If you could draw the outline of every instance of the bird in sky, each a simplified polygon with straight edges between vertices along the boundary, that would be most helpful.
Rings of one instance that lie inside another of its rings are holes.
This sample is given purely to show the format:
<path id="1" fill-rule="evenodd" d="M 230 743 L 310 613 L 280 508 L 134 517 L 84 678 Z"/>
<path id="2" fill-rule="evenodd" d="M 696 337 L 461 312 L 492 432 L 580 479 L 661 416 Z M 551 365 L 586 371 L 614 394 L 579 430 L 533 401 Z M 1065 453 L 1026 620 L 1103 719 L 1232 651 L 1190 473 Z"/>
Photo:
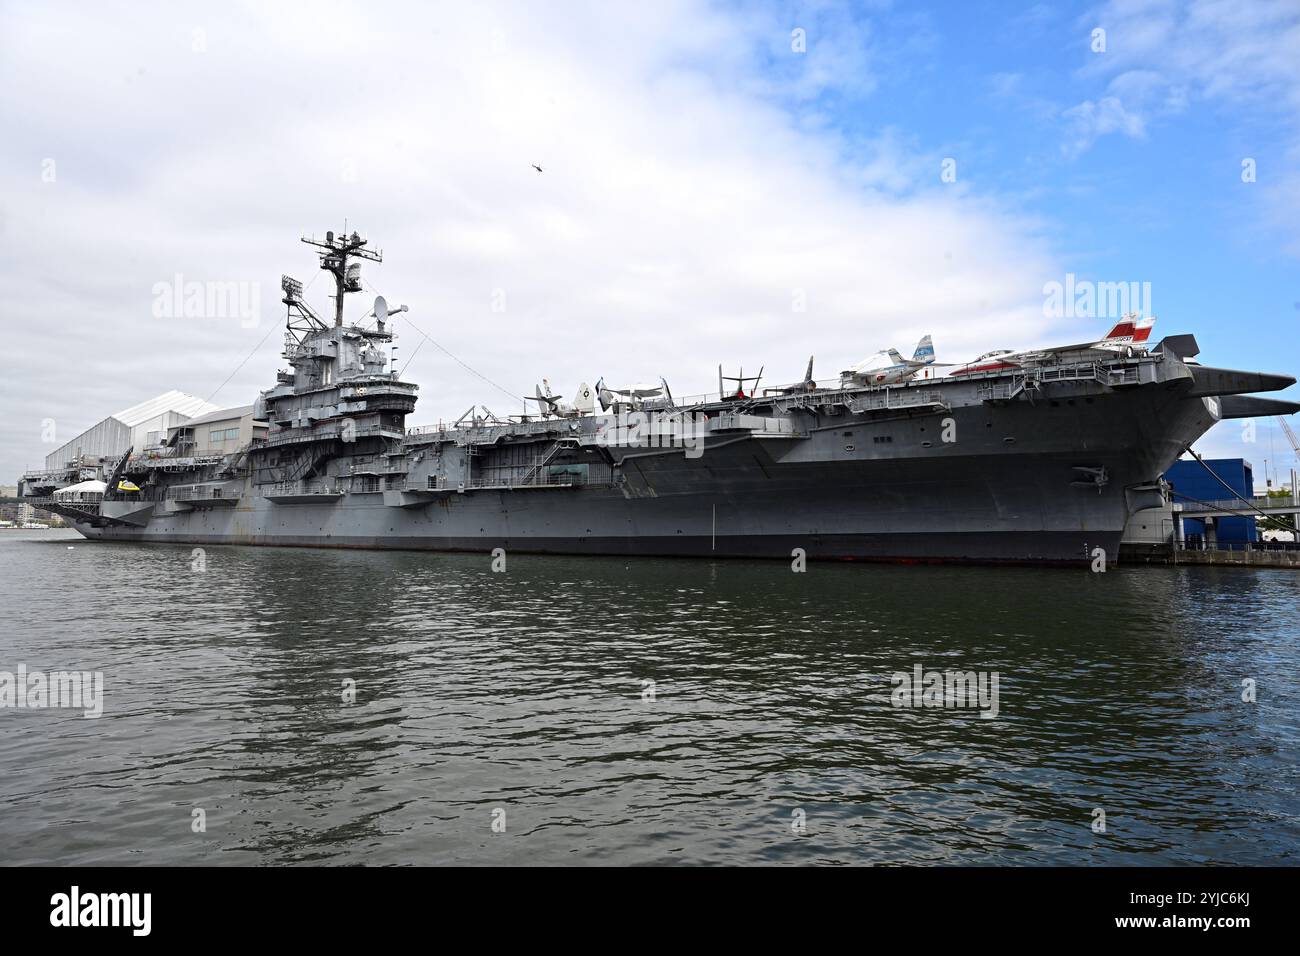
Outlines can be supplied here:
<path id="1" fill-rule="evenodd" d="M 532 164 L 532 168 L 534 168 L 537 172 L 542 173 L 543 171 L 542 167 L 538 165 L 534 164 Z"/>

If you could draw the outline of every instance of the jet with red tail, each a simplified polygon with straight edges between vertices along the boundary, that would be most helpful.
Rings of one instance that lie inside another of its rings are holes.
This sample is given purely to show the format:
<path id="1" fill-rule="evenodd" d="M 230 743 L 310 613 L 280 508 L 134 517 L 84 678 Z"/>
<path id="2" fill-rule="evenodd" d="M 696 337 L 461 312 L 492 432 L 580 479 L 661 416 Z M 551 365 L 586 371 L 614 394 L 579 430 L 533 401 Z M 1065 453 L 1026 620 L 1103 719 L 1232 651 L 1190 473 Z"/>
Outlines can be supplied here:
<path id="1" fill-rule="evenodd" d="M 996 350 L 984 354 L 968 365 L 956 368 L 948 376 L 954 377 L 992 372 L 1002 372 L 1040 363 L 1062 353 L 1093 349 L 1132 355 L 1134 348 L 1143 348 L 1149 338 L 1156 319 L 1152 317 L 1142 318 L 1136 313 L 1130 313 L 1119 320 L 1101 340 L 1029 351 Z"/>

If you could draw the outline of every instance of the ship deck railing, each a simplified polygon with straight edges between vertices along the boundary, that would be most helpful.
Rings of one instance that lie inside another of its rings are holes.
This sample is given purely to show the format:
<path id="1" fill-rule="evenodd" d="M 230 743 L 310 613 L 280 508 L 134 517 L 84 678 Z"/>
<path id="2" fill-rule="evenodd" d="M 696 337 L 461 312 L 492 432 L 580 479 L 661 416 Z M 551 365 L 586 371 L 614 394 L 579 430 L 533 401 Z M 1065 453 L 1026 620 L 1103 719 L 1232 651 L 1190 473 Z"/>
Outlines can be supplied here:
<path id="1" fill-rule="evenodd" d="M 133 456 L 127 467 L 130 471 L 144 470 L 160 470 L 168 472 L 175 472 L 195 470 L 222 462 L 227 454 L 217 454 L 182 456 L 155 456 L 151 457 Z"/>
<path id="2" fill-rule="evenodd" d="M 21 480 L 36 482 L 58 481 L 89 466 L 71 466 L 71 467 L 48 469 L 34 469 L 23 472 L 20 476 Z"/>
<path id="3" fill-rule="evenodd" d="M 490 490 L 517 490 L 586 487 L 611 487 L 616 483 L 612 478 L 594 479 L 574 473 L 563 475 L 547 474 L 514 476 L 484 476 L 462 481 L 455 481 L 431 475 L 423 481 L 414 479 L 403 482 L 396 482 L 391 490 L 410 492 L 431 492 L 450 493 Z"/>
<path id="4" fill-rule="evenodd" d="M 834 393 L 861 391 L 869 386 L 856 386 L 846 389 L 842 376 L 834 379 L 815 380 L 811 383 L 815 391 L 807 391 L 807 383 L 794 383 L 778 386 L 763 386 L 756 394 L 740 396 L 739 392 L 694 394 L 677 398 L 673 404 L 679 409 L 689 409 L 704 406 L 722 405 L 731 403 L 746 404 L 753 402 L 767 404 L 772 401 L 790 398 L 799 398 L 810 395 L 823 398 Z"/>
<path id="5" fill-rule="evenodd" d="M 1043 383 L 1065 381 L 1093 381 L 1110 386 L 1129 384 L 1136 384 L 1140 381 L 1138 368 L 1134 366 L 1113 367 L 1097 362 L 1086 362 L 1028 368 L 1009 373 L 1005 371 L 990 373 L 975 379 L 977 397 L 984 401 L 1013 399 L 1024 393 L 1035 393 Z"/>
<path id="6" fill-rule="evenodd" d="M 164 494 L 165 500 L 183 502 L 209 500 L 229 500 L 233 497 L 224 493 L 226 489 L 219 485 L 199 484 L 197 485 L 188 485 L 170 486 L 166 488 Z"/>
<path id="7" fill-rule="evenodd" d="M 482 490 L 511 490 L 553 488 L 569 488 L 590 484 L 586 480 L 575 475 L 562 477 L 539 475 L 515 478 L 481 477 L 472 479 L 464 484 L 464 491 Z M 461 490 L 459 485 L 453 490 Z"/>
<path id="8" fill-rule="evenodd" d="M 168 449 L 161 452 L 150 452 L 130 455 L 127 471 L 150 470 L 160 470 L 174 472 L 194 470 L 221 463 L 225 459 L 233 460 L 255 448 L 265 447 L 265 439 L 255 438 L 231 452 L 202 452 L 194 454 L 183 449 Z M 111 474 L 120 462 L 123 456 L 119 454 L 105 457 L 100 462 L 105 474 Z"/>
<path id="9" fill-rule="evenodd" d="M 327 484 L 322 482 L 286 481 L 257 485 L 253 487 L 253 495 L 268 498 L 322 495 L 342 495 L 346 490 L 335 482 Z"/>
<path id="10" fill-rule="evenodd" d="M 854 412 L 932 407 L 943 410 L 950 410 L 950 405 L 945 401 L 941 391 L 921 388 L 912 388 L 902 389 L 888 388 L 878 392 L 859 394 L 847 401 Z"/>
<path id="11" fill-rule="evenodd" d="M 82 499 L 55 498 L 55 496 L 27 497 L 23 499 L 23 503 L 37 509 L 57 514 L 65 514 L 69 510 L 77 512 L 87 517 L 97 518 L 100 514 L 100 507 L 103 495 L 87 495 Z"/>
<path id="12" fill-rule="evenodd" d="M 463 445 L 479 445 L 492 444 L 501 438 L 532 435 L 544 436 L 550 434 L 569 436 L 575 435 L 575 431 L 568 426 L 578 424 L 578 419 L 550 418 L 516 422 L 459 426 L 444 424 L 412 427 L 405 432 L 406 440 L 416 439 L 416 443 L 436 442 Z M 585 416 L 589 419 L 597 416 Z"/>
<path id="13" fill-rule="evenodd" d="M 395 373 L 385 373 L 378 375 L 372 373 L 367 375 L 334 383 L 339 389 L 339 399 L 381 396 L 386 393 L 404 393 L 413 394 L 418 391 L 418 384 L 397 380 Z"/>
<path id="14" fill-rule="evenodd" d="M 356 476 L 381 476 L 405 474 L 409 471 L 409 466 L 401 452 L 391 454 L 355 456 L 349 459 L 348 468 L 348 474 Z M 393 459 L 400 459 L 396 464 Z"/>
<path id="15" fill-rule="evenodd" d="M 357 438 L 378 437 L 387 437 L 401 440 L 405 436 L 401 429 L 382 425 L 344 428 L 335 423 L 331 425 L 317 428 L 285 428 L 267 436 L 266 446 L 270 447 L 305 442 L 339 439 L 350 441 Z"/>

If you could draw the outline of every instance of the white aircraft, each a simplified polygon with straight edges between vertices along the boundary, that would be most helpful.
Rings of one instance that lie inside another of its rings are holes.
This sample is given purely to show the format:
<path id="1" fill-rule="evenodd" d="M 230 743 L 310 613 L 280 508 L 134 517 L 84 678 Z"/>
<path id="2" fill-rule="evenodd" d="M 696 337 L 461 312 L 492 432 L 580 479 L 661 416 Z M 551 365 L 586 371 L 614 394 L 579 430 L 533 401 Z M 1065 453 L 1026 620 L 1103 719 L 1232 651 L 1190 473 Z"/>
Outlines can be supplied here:
<path id="1" fill-rule="evenodd" d="M 841 373 L 842 385 L 884 385 L 901 383 L 910 380 L 923 368 L 935 366 L 935 352 L 931 335 L 927 334 L 918 343 L 912 359 L 906 359 L 894 349 L 885 350 Z"/>
<path id="2" fill-rule="evenodd" d="M 1144 343 L 1149 339 L 1156 317 L 1141 318 L 1138 313 L 1129 313 L 1113 326 L 1102 340 L 1030 351 L 997 350 L 983 354 L 972 363 L 955 369 L 949 373 L 950 377 L 1009 370 L 1040 362 L 1057 353 L 1089 349 L 1096 349 L 1131 354 L 1133 347 Z"/>
<path id="3" fill-rule="evenodd" d="M 661 378 L 660 386 L 652 386 L 641 383 L 620 388 L 606 386 L 603 377 L 596 384 L 596 393 L 603 411 L 607 411 L 612 407 L 618 405 L 627 405 L 634 409 L 640 408 L 645 399 L 659 397 L 667 392 L 667 383 Z"/>
<path id="4" fill-rule="evenodd" d="M 594 410 L 593 391 L 586 382 L 581 383 L 571 404 L 566 404 L 554 395 L 548 381 L 544 378 L 541 386 L 535 386 L 535 396 L 525 396 L 526 400 L 537 401 L 543 417 L 554 417 L 575 418 L 585 414 L 591 414 Z"/>

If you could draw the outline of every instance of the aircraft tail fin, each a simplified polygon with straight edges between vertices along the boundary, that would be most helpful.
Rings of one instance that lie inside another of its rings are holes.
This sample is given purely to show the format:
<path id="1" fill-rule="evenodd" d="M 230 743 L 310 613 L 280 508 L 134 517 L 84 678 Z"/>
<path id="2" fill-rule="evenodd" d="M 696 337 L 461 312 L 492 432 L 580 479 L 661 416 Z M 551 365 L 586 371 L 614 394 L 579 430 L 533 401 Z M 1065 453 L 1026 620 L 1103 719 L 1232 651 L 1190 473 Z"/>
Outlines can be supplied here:
<path id="1" fill-rule="evenodd" d="M 594 410 L 594 401 L 593 392 L 591 388 L 586 382 L 582 382 L 579 386 L 573 402 L 573 406 L 580 414 L 591 414 Z"/>
<path id="2" fill-rule="evenodd" d="M 931 334 L 926 334 L 918 343 L 912 361 L 916 362 L 929 363 L 933 361 L 935 357 L 935 351 L 932 340 Z"/>
<path id="3" fill-rule="evenodd" d="M 815 355 L 810 357 L 805 376 L 804 383 L 809 384 L 813 382 L 813 368 Z"/>
<path id="4" fill-rule="evenodd" d="M 895 349 L 888 349 L 888 354 L 891 360 L 896 364 L 904 364 L 905 361 L 902 355 Z"/>
<path id="5" fill-rule="evenodd" d="M 1121 318 L 1108 332 L 1099 344 L 1117 344 L 1142 343 L 1148 340 L 1156 320 L 1155 317 L 1140 318 L 1138 313 L 1130 313 Z"/>

